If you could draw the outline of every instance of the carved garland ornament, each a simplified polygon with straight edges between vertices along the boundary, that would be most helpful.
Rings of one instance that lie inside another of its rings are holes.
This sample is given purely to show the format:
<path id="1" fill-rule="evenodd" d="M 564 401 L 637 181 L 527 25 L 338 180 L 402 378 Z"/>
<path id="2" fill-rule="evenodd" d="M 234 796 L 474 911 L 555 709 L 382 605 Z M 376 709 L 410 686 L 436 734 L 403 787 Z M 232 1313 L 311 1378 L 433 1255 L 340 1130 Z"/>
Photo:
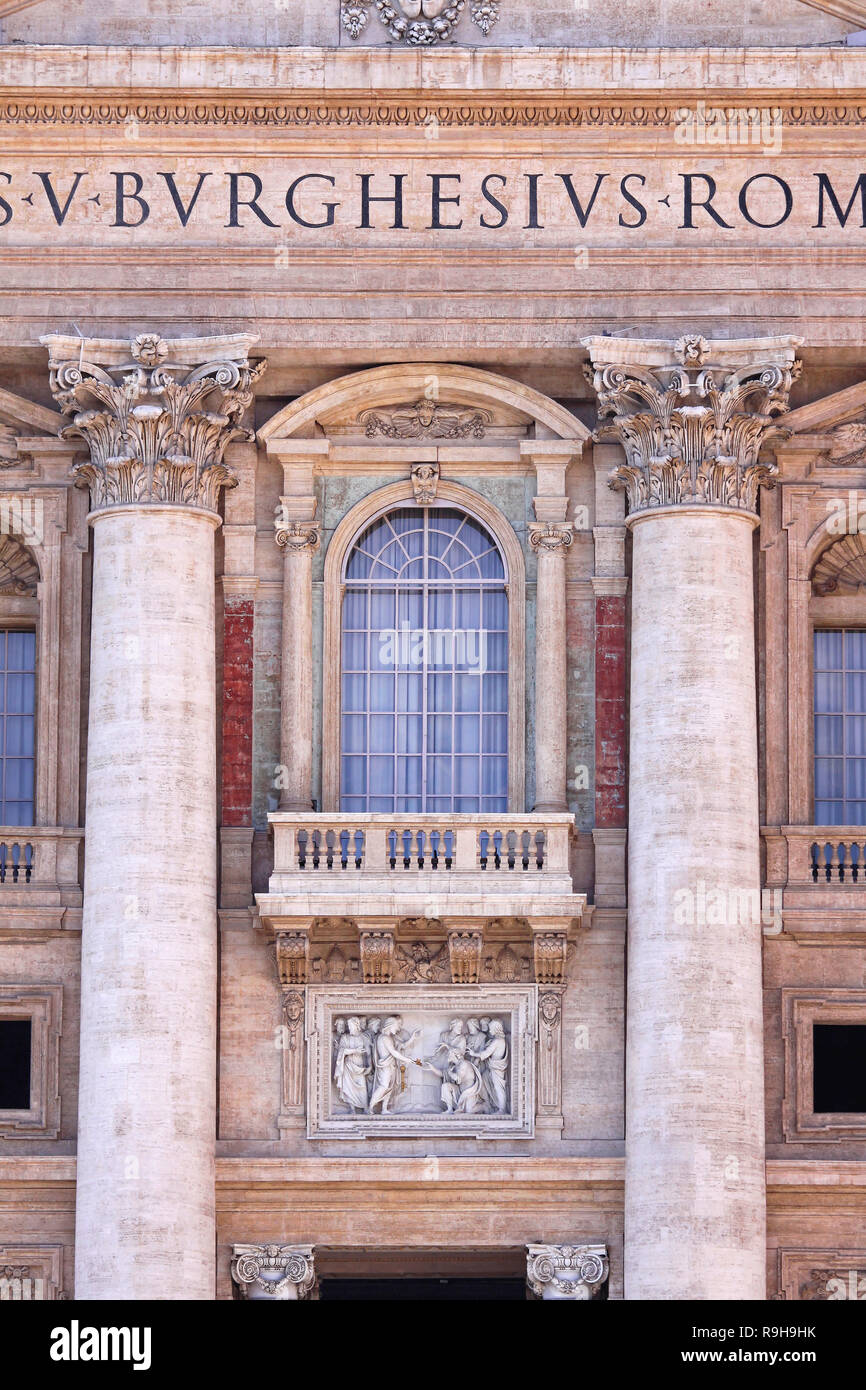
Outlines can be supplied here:
<path id="1" fill-rule="evenodd" d="M 83 359 L 51 363 L 51 389 L 63 413 L 73 417 L 61 436 L 84 438 L 90 450 L 90 460 L 73 465 L 74 476 L 89 485 L 93 509 L 132 503 L 164 503 L 216 509 L 220 488 L 236 484 L 222 458 L 231 439 L 253 437 L 239 422 L 253 399 L 253 388 L 265 369 L 265 360 L 251 366 L 245 358 L 210 361 L 192 370 L 169 361 L 169 345 L 156 334 L 140 334 L 130 345 L 130 361 L 107 369 Z"/>
<path id="2" fill-rule="evenodd" d="M 705 363 L 709 345 L 698 335 L 687 335 L 676 344 L 677 363 L 661 368 L 600 363 L 586 373 L 598 397 L 602 423 L 595 437 L 621 443 L 628 461 L 611 472 L 611 486 L 626 491 L 630 512 L 686 504 L 698 504 L 756 511 L 758 487 L 771 484 L 779 469 L 773 464 L 758 463 L 761 446 L 771 437 L 788 437 L 776 418 L 788 410 L 788 394 L 801 369 L 799 361 L 787 366 L 771 362 L 755 364 L 733 371 Z"/>
<path id="3" fill-rule="evenodd" d="M 466 0 L 342 0 L 340 12 L 342 25 L 353 40 L 359 39 L 367 28 L 369 11 L 374 4 L 380 20 L 394 40 L 414 46 L 427 46 L 449 40 L 466 4 Z M 500 16 L 496 0 L 471 0 L 470 13 L 473 22 L 486 37 Z"/>

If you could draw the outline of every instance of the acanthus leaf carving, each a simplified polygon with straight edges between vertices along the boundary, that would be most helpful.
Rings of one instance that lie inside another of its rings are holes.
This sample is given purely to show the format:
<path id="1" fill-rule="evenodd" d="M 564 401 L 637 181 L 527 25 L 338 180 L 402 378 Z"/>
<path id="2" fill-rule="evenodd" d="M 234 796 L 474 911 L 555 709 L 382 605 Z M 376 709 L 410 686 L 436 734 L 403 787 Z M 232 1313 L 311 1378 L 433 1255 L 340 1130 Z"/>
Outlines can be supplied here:
<path id="1" fill-rule="evenodd" d="M 90 449 L 90 458 L 73 466 L 75 478 L 90 487 L 93 509 L 133 503 L 184 505 L 216 510 L 221 487 L 235 486 L 235 478 L 223 461 L 226 446 L 235 438 L 252 439 L 240 422 L 252 401 L 254 387 L 266 368 L 264 359 L 251 365 L 243 353 L 211 360 L 193 368 L 171 361 L 171 345 L 156 334 L 138 334 L 129 345 L 129 360 L 104 366 L 86 359 L 84 341 L 79 359 L 56 359 L 51 351 L 50 386 L 62 412 L 72 418 L 61 437 L 84 439 Z"/>
<path id="2" fill-rule="evenodd" d="M 755 512 L 759 486 L 772 485 L 778 466 L 759 460 L 760 450 L 770 439 L 788 437 L 778 418 L 787 411 L 790 388 L 801 372 L 792 350 L 733 370 L 706 361 L 714 346 L 697 334 L 687 334 L 673 346 L 672 353 L 678 360 L 662 367 L 600 357 L 599 339 L 585 343 L 596 356 L 588 376 L 598 397 L 601 421 L 596 438 L 621 443 L 627 461 L 611 472 L 610 486 L 626 491 L 630 513 L 656 508 L 698 504 Z"/>

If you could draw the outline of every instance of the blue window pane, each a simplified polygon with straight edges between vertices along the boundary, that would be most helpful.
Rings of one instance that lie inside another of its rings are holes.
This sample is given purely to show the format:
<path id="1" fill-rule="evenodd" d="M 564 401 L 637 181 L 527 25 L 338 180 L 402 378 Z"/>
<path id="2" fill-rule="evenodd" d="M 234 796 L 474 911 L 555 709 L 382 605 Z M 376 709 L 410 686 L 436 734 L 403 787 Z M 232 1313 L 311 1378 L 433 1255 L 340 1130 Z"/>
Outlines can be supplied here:
<path id="1" fill-rule="evenodd" d="M 816 630 L 814 636 L 815 658 L 815 670 L 841 670 L 843 663 L 843 635 L 841 631 L 821 630 Z"/>
<path id="2" fill-rule="evenodd" d="M 507 754 L 507 717 L 503 715 L 485 715 L 483 722 L 483 748 L 486 753 Z"/>
<path id="3" fill-rule="evenodd" d="M 843 708 L 844 686 L 843 676 L 839 674 L 828 674 L 816 673 L 815 680 L 815 706 L 817 713 L 841 712 Z"/>
<path id="4" fill-rule="evenodd" d="M 398 675 L 397 682 L 397 711 L 401 713 L 413 713 L 421 710 L 423 694 L 423 677 L 419 674 Z"/>
<path id="5" fill-rule="evenodd" d="M 7 635 L 7 653 L 6 670 L 11 671 L 32 671 L 35 664 L 35 634 L 25 631 L 9 631 Z"/>
<path id="6" fill-rule="evenodd" d="M 432 753 L 450 753 L 452 749 L 452 731 L 453 723 L 451 714 L 445 715 L 430 715 L 427 722 L 428 736 L 427 749 Z"/>
<path id="7" fill-rule="evenodd" d="M 844 796 L 843 784 L 844 780 L 844 763 L 842 759 L 836 759 L 818 758 L 815 763 L 815 792 L 816 798 L 826 799 Z"/>
<path id="8" fill-rule="evenodd" d="M 507 758 L 501 757 L 485 757 L 482 761 L 482 791 L 485 796 L 505 796 L 507 792 Z"/>
<path id="9" fill-rule="evenodd" d="M 32 756 L 34 749 L 34 721 L 32 716 L 15 716 L 7 715 L 5 722 L 5 755 L 10 756 Z"/>
<path id="10" fill-rule="evenodd" d="M 366 709 L 366 678 L 362 675 L 344 675 L 342 682 L 342 706 L 345 711 L 362 711 Z"/>
<path id="11" fill-rule="evenodd" d="M 348 590 L 345 594 L 343 608 L 343 630 L 357 630 L 366 628 L 368 620 L 367 615 L 367 594 L 363 591 Z"/>
<path id="12" fill-rule="evenodd" d="M 866 756 L 866 715 L 854 715 L 850 714 L 844 719 L 845 731 L 845 743 L 844 752 L 849 755 Z M 841 753 L 841 734 L 837 737 L 834 729 L 834 746 L 826 748 L 818 746 L 819 741 L 818 724 L 830 721 L 841 724 L 842 720 L 829 715 L 816 719 L 816 753 Z"/>
<path id="13" fill-rule="evenodd" d="M 845 631 L 845 665 L 847 670 L 866 670 L 866 631 Z"/>
<path id="14" fill-rule="evenodd" d="M 438 757 L 430 757 L 428 761 L 428 790 L 432 796 L 441 796 L 452 793 L 452 763 L 450 758 Z"/>
<path id="15" fill-rule="evenodd" d="M 840 825 L 845 823 L 842 802 L 834 802 L 815 800 L 815 819 L 817 825 Z"/>
<path id="16" fill-rule="evenodd" d="M 366 779 L 367 763 L 364 757 L 342 757 L 342 784 L 344 793 L 348 795 L 363 793 L 366 789 Z"/>
<path id="17" fill-rule="evenodd" d="M 843 715 L 815 715 L 815 755 L 841 755 L 843 751 L 843 733 L 845 721 Z"/>
<path id="18" fill-rule="evenodd" d="M 370 698 L 369 709 L 376 711 L 388 711 L 394 709 L 394 701 L 395 679 L 393 675 L 377 675 L 370 676 Z"/>
<path id="19" fill-rule="evenodd" d="M 473 674 L 455 676 L 455 708 L 459 711 L 476 711 L 480 709 L 481 687 L 480 676 Z"/>
<path id="20" fill-rule="evenodd" d="M 847 672 L 846 677 L 846 709 L 848 713 L 857 712 L 866 712 L 866 672 Z"/>
<path id="21" fill-rule="evenodd" d="M 8 673 L 6 677 L 6 697 L 5 706 L 7 713 L 22 713 L 32 715 L 35 708 L 35 676 L 27 674 Z"/>
<path id="22" fill-rule="evenodd" d="M 461 753 L 481 753 L 481 721 L 478 715 L 459 714 L 455 722 L 456 742 L 456 752 Z"/>
<path id="23" fill-rule="evenodd" d="M 397 753 L 420 754 L 422 750 L 422 719 L 421 715 L 405 716 L 400 715 L 397 720 Z"/>
<path id="24" fill-rule="evenodd" d="M 359 672 L 365 670 L 366 660 L 366 633 L 345 632 L 343 638 L 343 670 Z"/>
<path id="25" fill-rule="evenodd" d="M 507 677 L 503 675 L 486 675 L 483 681 L 484 711 L 506 711 L 508 706 L 508 696 Z"/>
<path id="26" fill-rule="evenodd" d="M 370 751 L 374 753 L 389 753 L 394 751 L 395 719 L 393 715 L 383 715 L 379 714 L 370 716 L 369 727 Z"/>
<path id="27" fill-rule="evenodd" d="M 397 757 L 396 762 L 396 790 L 398 795 L 420 795 L 422 780 L 422 759 L 415 757 Z"/>
<path id="28" fill-rule="evenodd" d="M 5 802 L 5 813 L 3 817 L 4 823 L 10 826 L 30 826 L 33 822 L 33 804 L 31 800 L 24 802 Z"/>
<path id="29" fill-rule="evenodd" d="M 847 799 L 860 800 L 866 799 L 866 758 L 847 758 L 845 762 L 845 795 Z"/>
<path id="30" fill-rule="evenodd" d="M 480 783 L 479 760 L 473 757 L 456 757 L 455 762 L 455 771 L 456 789 L 459 794 L 478 794 L 480 790 Z"/>
<path id="31" fill-rule="evenodd" d="M 396 596 L 393 591 L 381 590 L 373 590 L 370 595 L 370 626 L 375 629 L 394 628 L 396 620 Z"/>
<path id="32" fill-rule="evenodd" d="M 507 634 L 486 633 L 486 659 L 485 664 L 487 672 L 507 672 Z"/>

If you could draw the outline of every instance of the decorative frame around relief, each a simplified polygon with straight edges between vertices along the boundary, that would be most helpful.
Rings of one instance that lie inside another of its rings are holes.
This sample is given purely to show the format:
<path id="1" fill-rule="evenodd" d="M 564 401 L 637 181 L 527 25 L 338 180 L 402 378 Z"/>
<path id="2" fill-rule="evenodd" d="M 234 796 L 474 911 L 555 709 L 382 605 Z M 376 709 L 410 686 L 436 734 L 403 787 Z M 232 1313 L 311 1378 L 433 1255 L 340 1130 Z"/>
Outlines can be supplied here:
<path id="1" fill-rule="evenodd" d="M 307 1137 L 311 1139 L 357 1139 L 420 1136 L 487 1139 L 512 1138 L 532 1139 L 535 1131 L 535 1058 L 537 1027 L 537 985 L 434 985 L 401 987 L 392 984 L 378 987 L 367 985 L 342 986 L 314 985 L 307 986 L 306 1031 L 308 1050 L 307 1083 Z M 432 1015 L 444 1028 L 452 1016 L 510 1015 L 510 1111 L 507 1115 L 403 1112 L 381 1115 L 335 1113 L 332 1077 L 332 1044 L 334 1019 L 353 1014 L 368 1017 Z"/>

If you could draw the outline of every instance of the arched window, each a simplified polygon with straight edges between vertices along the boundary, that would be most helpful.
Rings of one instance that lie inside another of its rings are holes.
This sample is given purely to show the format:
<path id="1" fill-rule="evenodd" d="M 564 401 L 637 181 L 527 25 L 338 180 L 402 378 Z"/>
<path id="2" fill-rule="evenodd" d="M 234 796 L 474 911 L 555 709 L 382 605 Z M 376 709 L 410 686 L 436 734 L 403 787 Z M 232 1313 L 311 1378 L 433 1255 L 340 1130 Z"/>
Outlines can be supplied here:
<path id="1" fill-rule="evenodd" d="M 348 552 L 343 573 L 341 731 L 341 806 L 344 811 L 393 812 L 503 812 L 508 806 L 508 608 L 505 566 L 496 542 L 484 526 L 460 508 L 441 506 L 395 508 L 368 525 Z"/>

